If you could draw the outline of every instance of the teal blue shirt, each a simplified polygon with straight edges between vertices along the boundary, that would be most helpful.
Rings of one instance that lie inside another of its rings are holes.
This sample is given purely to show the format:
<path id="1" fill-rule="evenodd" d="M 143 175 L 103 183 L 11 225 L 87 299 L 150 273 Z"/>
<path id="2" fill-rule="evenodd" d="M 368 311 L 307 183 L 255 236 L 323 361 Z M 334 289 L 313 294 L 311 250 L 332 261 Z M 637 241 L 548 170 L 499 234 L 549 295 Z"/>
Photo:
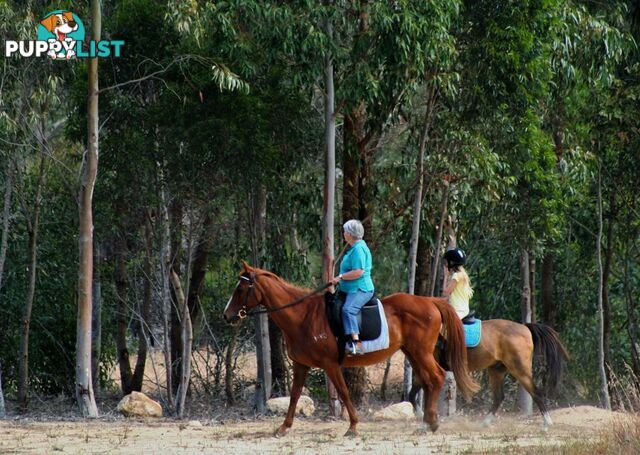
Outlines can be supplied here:
<path id="1" fill-rule="evenodd" d="M 353 293 L 359 290 L 367 292 L 374 291 L 374 286 L 371 278 L 372 262 L 372 257 L 369 248 L 364 240 L 359 240 L 352 245 L 343 257 L 340 268 L 340 275 L 350 271 L 358 269 L 364 270 L 363 275 L 356 280 L 341 280 L 339 286 L 344 293 Z"/>

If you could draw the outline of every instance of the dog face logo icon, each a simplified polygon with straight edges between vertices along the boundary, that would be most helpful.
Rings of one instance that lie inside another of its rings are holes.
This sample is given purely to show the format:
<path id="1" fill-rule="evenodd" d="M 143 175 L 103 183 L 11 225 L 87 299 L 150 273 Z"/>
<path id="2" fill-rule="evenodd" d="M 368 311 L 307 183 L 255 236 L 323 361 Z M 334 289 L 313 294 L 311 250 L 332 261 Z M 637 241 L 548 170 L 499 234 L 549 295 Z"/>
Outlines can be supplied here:
<path id="1" fill-rule="evenodd" d="M 15 56 L 29 58 L 33 57 L 63 60 L 94 58 L 120 57 L 125 41 L 121 40 L 90 40 L 85 43 L 85 28 L 81 19 L 73 12 L 66 10 L 56 10 L 45 15 L 37 25 L 37 40 L 4 40 L 4 56 L 8 58 Z"/>
<path id="2" fill-rule="evenodd" d="M 38 40 L 50 42 L 49 50 L 47 55 L 54 59 L 69 59 L 77 57 L 75 47 L 77 41 L 83 41 L 85 36 L 85 31 L 83 23 L 76 14 L 70 11 L 58 10 L 50 13 L 41 21 L 38 27 Z"/>

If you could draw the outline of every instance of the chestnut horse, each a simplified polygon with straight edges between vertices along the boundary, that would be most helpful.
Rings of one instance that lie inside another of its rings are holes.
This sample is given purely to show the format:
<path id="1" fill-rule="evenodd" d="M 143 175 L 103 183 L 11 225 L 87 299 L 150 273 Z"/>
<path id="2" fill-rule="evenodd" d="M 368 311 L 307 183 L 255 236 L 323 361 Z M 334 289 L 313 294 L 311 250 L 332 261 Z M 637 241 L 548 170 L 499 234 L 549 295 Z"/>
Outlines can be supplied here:
<path id="1" fill-rule="evenodd" d="M 532 397 L 542 414 L 545 427 L 553 424 L 545 405 L 545 397 L 542 390 L 535 385 L 533 378 L 533 363 L 534 355 L 538 355 L 544 359 L 546 365 L 544 378 L 547 392 L 555 390 L 559 384 L 565 361 L 568 359 L 568 353 L 557 332 L 550 327 L 539 323 L 523 324 L 503 319 L 483 320 L 481 339 L 478 346 L 467 349 L 468 368 L 471 372 L 488 369 L 489 383 L 493 393 L 493 404 L 490 412 L 484 420 L 488 425 L 497 412 L 504 398 L 503 384 L 505 375 L 508 372 L 523 386 Z M 415 398 L 420 386 L 416 377 L 410 395 L 410 401 L 415 404 Z"/>
<path id="2" fill-rule="evenodd" d="M 435 346 L 442 324 L 448 335 L 446 358 L 462 393 L 467 397 L 479 388 L 467 371 L 463 327 L 456 313 L 446 300 L 422 297 L 399 293 L 383 298 L 382 302 L 388 323 L 390 344 L 387 349 L 352 357 L 346 357 L 342 365 L 338 363 L 338 344 L 331 330 L 326 316 L 324 296 L 311 293 L 307 290 L 293 286 L 271 272 L 251 267 L 245 263 L 239 281 L 224 311 L 225 320 L 232 323 L 244 318 L 249 310 L 259 305 L 264 306 L 283 333 L 288 353 L 293 363 L 293 381 L 288 411 L 285 420 L 276 432 L 276 436 L 284 436 L 292 425 L 297 403 L 310 368 L 320 368 L 324 370 L 337 389 L 340 399 L 349 414 L 350 424 L 346 436 L 357 435 L 358 416 L 351 401 L 341 367 L 360 367 L 378 363 L 388 358 L 399 349 L 403 351 L 424 385 L 425 397 L 423 418 L 433 432 L 438 428 L 437 401 L 444 379 L 444 372 L 433 356 Z M 282 308 L 293 301 L 295 304 Z"/>

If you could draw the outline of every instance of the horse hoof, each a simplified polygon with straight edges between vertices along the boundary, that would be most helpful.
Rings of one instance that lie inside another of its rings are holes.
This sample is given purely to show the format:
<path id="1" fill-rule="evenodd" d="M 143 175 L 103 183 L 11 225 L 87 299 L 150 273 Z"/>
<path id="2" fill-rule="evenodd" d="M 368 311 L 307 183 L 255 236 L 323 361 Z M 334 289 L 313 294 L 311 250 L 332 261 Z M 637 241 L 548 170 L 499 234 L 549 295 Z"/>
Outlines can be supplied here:
<path id="1" fill-rule="evenodd" d="M 274 433 L 274 436 L 277 438 L 281 438 L 287 435 L 287 431 L 288 430 L 281 427 Z"/>
<path id="2" fill-rule="evenodd" d="M 439 427 L 439 422 L 431 423 L 429 427 L 432 432 L 436 432 L 436 431 Z"/>
<path id="3" fill-rule="evenodd" d="M 353 429 L 350 428 L 344 435 L 344 437 L 348 437 L 353 438 L 358 436 L 358 434 L 357 430 Z"/>
<path id="4" fill-rule="evenodd" d="M 418 435 L 419 436 L 424 435 L 428 433 L 429 429 L 426 423 L 422 422 L 418 425 L 418 428 L 414 431 L 414 435 Z"/>
<path id="5" fill-rule="evenodd" d="M 482 421 L 482 426 L 485 427 L 489 427 L 492 425 L 493 417 L 492 415 L 487 415 Z"/>

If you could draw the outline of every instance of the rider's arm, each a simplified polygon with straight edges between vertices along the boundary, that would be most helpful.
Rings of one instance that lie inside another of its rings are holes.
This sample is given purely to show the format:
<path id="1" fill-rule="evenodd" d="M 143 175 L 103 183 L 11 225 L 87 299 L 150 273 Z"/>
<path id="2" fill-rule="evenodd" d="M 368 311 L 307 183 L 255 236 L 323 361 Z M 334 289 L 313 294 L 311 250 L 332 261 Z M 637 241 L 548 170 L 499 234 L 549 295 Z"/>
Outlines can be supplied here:
<path id="1" fill-rule="evenodd" d="M 331 281 L 332 284 L 336 284 L 340 282 L 342 280 L 355 280 L 359 278 L 364 274 L 364 270 L 362 269 L 354 269 L 334 277 Z"/>
<path id="2" fill-rule="evenodd" d="M 455 275 L 451 275 L 449 278 L 448 284 L 446 281 L 445 287 L 443 291 L 443 295 L 444 297 L 448 297 L 454 289 L 457 284 L 457 282 L 455 278 Z"/>

